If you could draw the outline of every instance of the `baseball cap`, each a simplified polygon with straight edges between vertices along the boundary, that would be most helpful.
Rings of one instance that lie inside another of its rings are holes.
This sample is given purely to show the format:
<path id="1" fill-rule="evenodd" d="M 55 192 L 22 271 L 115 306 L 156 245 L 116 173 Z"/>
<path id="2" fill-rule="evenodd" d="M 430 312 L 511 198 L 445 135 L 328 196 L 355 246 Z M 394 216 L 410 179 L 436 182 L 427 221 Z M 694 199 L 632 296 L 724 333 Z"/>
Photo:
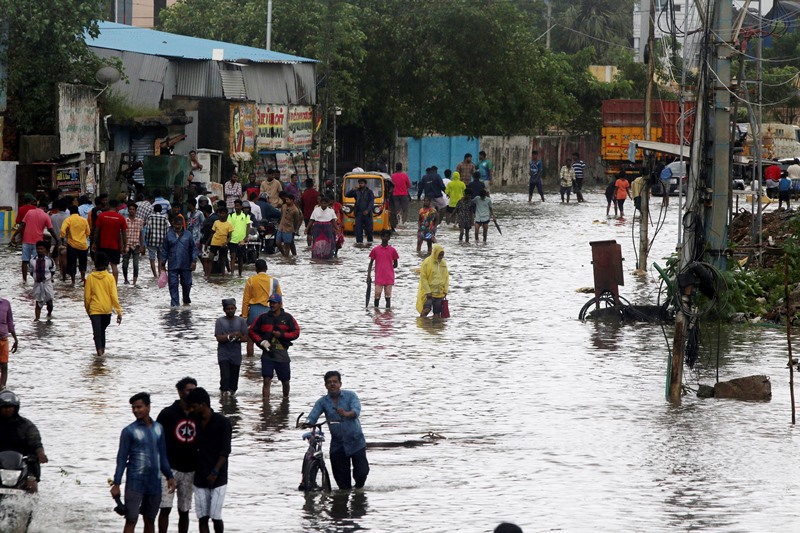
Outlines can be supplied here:
<path id="1" fill-rule="evenodd" d="M 273 293 L 269 298 L 268 302 L 282 303 L 282 296 L 276 293 Z"/>

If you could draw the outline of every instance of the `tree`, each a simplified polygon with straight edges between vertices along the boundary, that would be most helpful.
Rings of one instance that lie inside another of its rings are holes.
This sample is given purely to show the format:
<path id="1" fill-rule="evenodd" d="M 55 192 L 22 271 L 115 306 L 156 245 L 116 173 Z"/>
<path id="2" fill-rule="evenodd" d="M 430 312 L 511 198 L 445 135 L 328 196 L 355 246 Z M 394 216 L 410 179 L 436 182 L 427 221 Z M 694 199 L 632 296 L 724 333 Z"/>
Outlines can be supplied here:
<path id="1" fill-rule="evenodd" d="M 91 53 L 85 41 L 85 32 L 92 36 L 98 36 L 97 20 L 102 12 L 105 2 L 98 0 L 53 0 L 46 2 L 27 0 L 0 0 L 0 10 L 7 24 L 7 30 L 4 35 L 0 35 L 0 62 L 7 66 L 6 90 L 8 97 L 7 115 L 10 127 L 24 134 L 54 134 L 56 130 L 55 109 L 57 83 L 62 82 L 93 82 L 94 73 L 100 65 L 99 59 Z"/>
<path id="2" fill-rule="evenodd" d="M 611 50 L 620 47 L 630 47 L 629 40 L 632 36 L 632 28 L 631 15 L 633 11 L 634 0 L 576 0 L 568 2 L 560 2 L 554 5 L 554 21 L 557 26 L 551 31 L 555 49 L 568 53 L 576 53 L 588 47 L 594 47 L 598 61 L 602 64 L 606 64 Z"/>

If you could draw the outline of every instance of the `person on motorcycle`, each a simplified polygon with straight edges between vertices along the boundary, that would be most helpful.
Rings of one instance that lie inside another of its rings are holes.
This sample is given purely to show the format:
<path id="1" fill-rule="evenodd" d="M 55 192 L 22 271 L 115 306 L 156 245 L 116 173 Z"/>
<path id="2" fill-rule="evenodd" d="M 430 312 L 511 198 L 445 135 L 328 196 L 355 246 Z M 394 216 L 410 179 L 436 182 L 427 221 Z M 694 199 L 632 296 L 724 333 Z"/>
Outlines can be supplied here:
<path id="1" fill-rule="evenodd" d="M 29 475 L 25 489 L 33 493 L 38 490 L 38 482 L 40 478 L 40 469 L 39 465 L 48 462 L 42 443 L 39 431 L 31 421 L 19 415 L 20 403 L 19 397 L 10 390 L 3 390 L 0 394 L 0 451 L 15 451 L 27 456 L 29 465 Z"/>

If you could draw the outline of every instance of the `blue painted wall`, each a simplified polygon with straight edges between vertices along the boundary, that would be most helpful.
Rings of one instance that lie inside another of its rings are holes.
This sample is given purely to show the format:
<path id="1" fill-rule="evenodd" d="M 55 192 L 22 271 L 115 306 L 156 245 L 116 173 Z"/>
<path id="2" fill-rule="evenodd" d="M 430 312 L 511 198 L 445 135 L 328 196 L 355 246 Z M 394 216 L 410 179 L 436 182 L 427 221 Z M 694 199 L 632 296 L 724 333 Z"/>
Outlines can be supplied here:
<path id="1" fill-rule="evenodd" d="M 472 153 L 473 161 L 477 161 L 479 149 L 479 139 L 462 136 L 455 137 L 424 137 L 419 139 L 411 137 L 407 138 L 408 154 L 408 167 L 407 171 L 412 182 L 418 181 L 424 174 L 426 168 L 434 165 L 438 167 L 439 173 L 443 177 L 445 169 L 455 170 L 457 164 L 462 161 L 465 153 Z"/>

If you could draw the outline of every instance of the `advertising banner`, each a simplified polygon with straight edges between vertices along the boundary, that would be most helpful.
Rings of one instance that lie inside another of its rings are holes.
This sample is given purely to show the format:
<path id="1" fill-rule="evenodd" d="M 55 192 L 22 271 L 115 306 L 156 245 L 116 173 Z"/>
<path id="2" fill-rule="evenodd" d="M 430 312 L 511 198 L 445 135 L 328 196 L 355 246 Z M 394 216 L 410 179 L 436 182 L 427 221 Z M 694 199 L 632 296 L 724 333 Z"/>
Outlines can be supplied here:
<path id="1" fill-rule="evenodd" d="M 287 148 L 286 131 L 287 113 L 288 107 L 284 105 L 261 104 L 256 107 L 257 121 L 257 138 L 256 145 L 259 150 L 266 150 L 283 149 Z"/>
<path id="2" fill-rule="evenodd" d="M 231 127 L 230 150 L 230 154 L 243 153 L 252 153 L 255 148 L 255 137 L 256 133 L 255 114 L 255 104 L 251 103 L 236 103 L 231 105 L 230 114 Z"/>
<path id="3" fill-rule="evenodd" d="M 313 108 L 310 106 L 293 106 L 289 108 L 287 145 L 290 150 L 310 150 L 312 145 L 313 119 Z"/>

